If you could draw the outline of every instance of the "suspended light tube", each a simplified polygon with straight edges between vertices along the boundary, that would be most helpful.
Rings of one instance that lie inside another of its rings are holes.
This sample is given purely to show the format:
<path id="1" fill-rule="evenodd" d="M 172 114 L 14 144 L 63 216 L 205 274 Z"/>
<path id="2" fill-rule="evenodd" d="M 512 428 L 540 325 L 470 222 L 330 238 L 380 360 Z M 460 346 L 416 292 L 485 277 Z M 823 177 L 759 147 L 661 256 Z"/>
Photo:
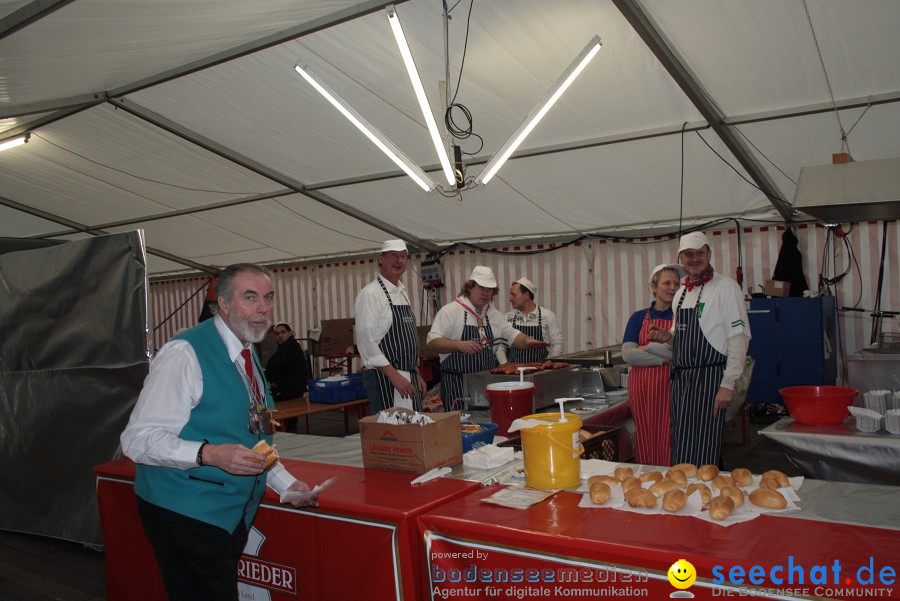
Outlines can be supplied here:
<path id="1" fill-rule="evenodd" d="M 313 74 L 308 65 L 299 59 L 295 65 L 295 70 L 327 100 L 408 175 L 426 192 L 435 188 L 436 184 L 407 156 L 398 148 L 382 133 L 368 122 L 348 104 Z"/>
<path id="2" fill-rule="evenodd" d="M 395 8 L 392 4 L 386 8 L 388 20 L 421 110 L 448 184 L 452 186 L 456 185 L 454 170 L 436 122 L 401 25 Z"/>
<path id="3" fill-rule="evenodd" d="M 20 136 L 4 141 L 0 142 L 0 151 L 2 151 L 19 146 L 29 141 L 30 133 Z"/>
<path id="4" fill-rule="evenodd" d="M 599 51 L 602 46 L 600 36 L 594 36 L 587 45 L 557 80 L 513 134 L 487 163 L 481 173 L 476 177 L 475 182 L 481 184 L 487 184 L 506 161 L 513 153 L 575 79 Z"/>

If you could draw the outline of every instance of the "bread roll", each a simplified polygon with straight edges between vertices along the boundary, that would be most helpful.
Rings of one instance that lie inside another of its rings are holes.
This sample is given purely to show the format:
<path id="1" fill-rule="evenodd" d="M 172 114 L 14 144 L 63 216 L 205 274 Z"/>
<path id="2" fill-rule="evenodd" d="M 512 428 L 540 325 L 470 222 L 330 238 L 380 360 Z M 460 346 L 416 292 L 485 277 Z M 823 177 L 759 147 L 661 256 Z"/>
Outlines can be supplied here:
<path id="1" fill-rule="evenodd" d="M 735 507 L 739 507 L 743 505 L 744 501 L 744 495 L 741 489 L 733 486 L 724 486 L 719 490 L 720 496 L 726 496 L 732 499 Z"/>
<path id="2" fill-rule="evenodd" d="M 720 474 L 712 480 L 712 484 L 718 489 L 720 489 L 725 486 L 732 486 L 734 485 L 733 481 L 731 477 Z"/>
<path id="3" fill-rule="evenodd" d="M 642 483 L 651 482 L 655 482 L 659 481 L 663 479 L 663 474 L 659 471 L 650 471 L 652 472 L 647 472 L 640 475 L 639 478 Z"/>
<path id="4" fill-rule="evenodd" d="M 666 479 L 672 480 L 679 484 L 679 485 L 683 487 L 687 485 L 687 476 L 682 470 L 673 468 L 666 472 Z"/>
<path id="5" fill-rule="evenodd" d="M 710 517 L 714 520 L 720 521 L 723 520 L 731 514 L 734 508 L 734 503 L 730 497 L 722 496 L 718 496 L 710 500 L 708 508 Z"/>
<path id="6" fill-rule="evenodd" d="M 631 477 L 621 482 L 621 487 L 624 493 L 634 488 L 642 488 L 642 483 L 637 477 Z"/>
<path id="7" fill-rule="evenodd" d="M 790 483 L 788 478 L 786 474 L 781 471 L 777 470 L 770 470 L 763 473 L 762 476 L 764 478 L 769 477 L 773 478 L 777 480 L 779 484 L 779 488 L 784 487 L 790 487 Z"/>
<path id="8" fill-rule="evenodd" d="M 614 477 L 620 481 L 624 481 L 628 478 L 635 476 L 633 470 L 631 467 L 617 467 L 614 471 Z"/>
<path id="9" fill-rule="evenodd" d="M 760 482 L 759 487 L 760 488 L 768 489 L 772 490 L 776 490 L 781 487 L 778 482 L 775 478 L 769 477 L 763 477 Z"/>
<path id="10" fill-rule="evenodd" d="M 690 484 L 687 488 L 687 495 L 689 496 L 696 490 L 700 492 L 701 499 L 702 505 L 707 505 L 710 501 L 712 497 L 711 492 L 705 484 L 697 482 Z"/>
<path id="11" fill-rule="evenodd" d="M 611 490 L 608 484 L 601 482 L 590 485 L 590 498 L 593 503 L 602 504 L 609 500 L 611 494 Z"/>
<path id="12" fill-rule="evenodd" d="M 688 463 L 681 463 L 670 467 L 674 470 L 679 470 L 683 472 L 688 478 L 692 478 L 697 476 L 698 469 L 695 465 Z"/>
<path id="13" fill-rule="evenodd" d="M 251 450 L 251 451 L 265 456 L 262 461 L 264 469 L 268 469 L 278 461 L 279 456 L 274 446 L 269 446 L 267 442 L 261 438 Z"/>
<path id="14" fill-rule="evenodd" d="M 657 500 L 656 496 L 647 490 L 642 488 L 634 488 L 625 493 L 625 499 L 631 507 L 643 507 L 652 508 L 656 506 Z"/>
<path id="15" fill-rule="evenodd" d="M 684 491 L 680 490 L 672 490 L 666 493 L 663 498 L 662 505 L 663 509 L 668 512 L 675 512 L 684 507 L 687 501 L 687 496 Z"/>
<path id="16" fill-rule="evenodd" d="M 764 488 L 760 488 L 753 491 L 749 494 L 749 499 L 752 504 L 761 507 L 775 509 L 783 509 L 787 507 L 787 502 L 784 496 L 779 491 Z"/>
<path id="17" fill-rule="evenodd" d="M 579 434 L 580 442 L 584 443 L 587 439 L 591 438 L 591 433 L 583 429 L 582 428 L 579 432 Z"/>
<path id="18" fill-rule="evenodd" d="M 707 464 L 702 466 L 698 470 L 697 477 L 701 480 L 705 482 L 712 481 L 715 477 L 719 475 L 719 470 L 717 466 L 711 464 Z"/>
<path id="19" fill-rule="evenodd" d="M 752 474 L 749 469 L 743 468 L 737 468 L 731 471 L 731 477 L 734 482 L 734 486 L 741 487 L 751 486 L 752 482 Z"/>
<path id="20" fill-rule="evenodd" d="M 619 480 L 611 476 L 605 475 L 593 475 L 588 478 L 588 483 L 589 487 L 596 483 L 604 483 L 611 487 L 613 486 L 617 486 L 621 483 Z"/>
<path id="21" fill-rule="evenodd" d="M 682 488 L 677 482 L 669 479 L 665 479 L 650 485 L 649 491 L 659 498 L 669 491 Z"/>

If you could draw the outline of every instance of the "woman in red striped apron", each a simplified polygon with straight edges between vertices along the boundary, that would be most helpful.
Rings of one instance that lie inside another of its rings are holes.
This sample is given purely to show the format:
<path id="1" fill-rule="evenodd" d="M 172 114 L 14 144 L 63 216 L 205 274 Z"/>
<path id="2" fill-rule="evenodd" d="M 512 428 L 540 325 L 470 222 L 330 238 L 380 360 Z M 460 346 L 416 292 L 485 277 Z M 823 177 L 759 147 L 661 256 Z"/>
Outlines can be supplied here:
<path id="1" fill-rule="evenodd" d="M 627 324 L 622 346 L 622 358 L 631 365 L 628 379 L 630 408 L 635 422 L 637 442 L 636 463 L 664 466 L 671 465 L 670 454 L 670 375 L 671 351 L 666 345 L 652 342 L 649 337 L 650 325 L 665 329 L 671 328 L 673 318 L 671 304 L 680 283 L 682 268 L 678 265 L 661 264 L 654 268 L 650 278 L 650 288 L 655 299 L 648 308 L 639 310 L 632 315 Z"/>

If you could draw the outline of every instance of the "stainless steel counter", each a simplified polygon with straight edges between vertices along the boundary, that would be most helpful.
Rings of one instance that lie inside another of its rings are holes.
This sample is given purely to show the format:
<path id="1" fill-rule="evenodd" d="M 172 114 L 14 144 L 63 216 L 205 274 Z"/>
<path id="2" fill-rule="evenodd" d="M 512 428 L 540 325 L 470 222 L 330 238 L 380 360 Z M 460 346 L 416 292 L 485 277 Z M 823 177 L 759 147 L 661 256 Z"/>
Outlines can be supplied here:
<path id="1" fill-rule="evenodd" d="M 809 426 L 798 424 L 789 416 L 759 431 L 762 435 L 767 436 L 785 447 L 788 458 L 809 477 L 826 480 L 895 485 L 900 481 L 900 436 L 885 432 L 865 433 L 856 430 L 852 415 L 842 424 L 831 426 Z"/>

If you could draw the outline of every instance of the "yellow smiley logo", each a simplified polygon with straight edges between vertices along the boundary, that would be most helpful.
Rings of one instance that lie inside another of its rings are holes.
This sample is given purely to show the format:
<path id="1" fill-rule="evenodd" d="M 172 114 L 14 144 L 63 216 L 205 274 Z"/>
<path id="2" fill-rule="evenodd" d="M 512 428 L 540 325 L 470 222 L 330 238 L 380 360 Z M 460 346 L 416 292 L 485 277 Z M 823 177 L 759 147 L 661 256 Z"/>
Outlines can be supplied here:
<path id="1" fill-rule="evenodd" d="M 680 559 L 671 565 L 667 573 L 668 579 L 672 586 L 678 589 L 687 589 L 695 582 L 697 573 L 693 565 L 685 559 Z"/>

